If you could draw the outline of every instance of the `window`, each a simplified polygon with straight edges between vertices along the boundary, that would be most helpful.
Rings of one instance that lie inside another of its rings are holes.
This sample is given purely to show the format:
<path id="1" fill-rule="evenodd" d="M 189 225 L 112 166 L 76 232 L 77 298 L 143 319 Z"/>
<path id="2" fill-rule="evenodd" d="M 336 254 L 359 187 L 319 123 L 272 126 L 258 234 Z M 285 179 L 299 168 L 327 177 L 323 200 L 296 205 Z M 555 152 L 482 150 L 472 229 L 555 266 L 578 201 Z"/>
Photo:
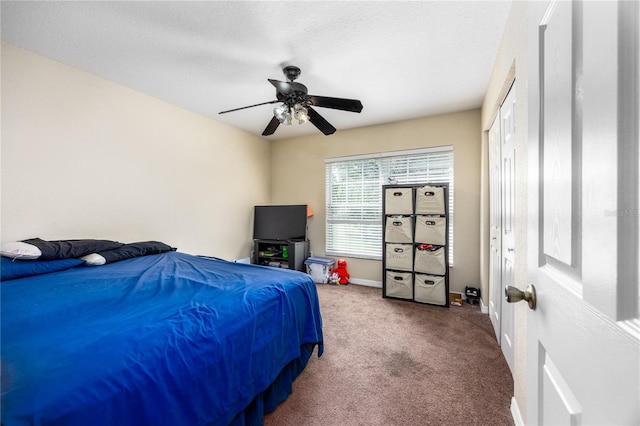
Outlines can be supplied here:
<path id="1" fill-rule="evenodd" d="M 326 159 L 326 255 L 376 259 L 382 259 L 382 185 L 390 183 L 393 178 L 399 184 L 408 184 L 428 182 L 448 182 L 449 186 L 449 259 L 453 259 L 453 149 L 449 146 L 425 149 Z"/>

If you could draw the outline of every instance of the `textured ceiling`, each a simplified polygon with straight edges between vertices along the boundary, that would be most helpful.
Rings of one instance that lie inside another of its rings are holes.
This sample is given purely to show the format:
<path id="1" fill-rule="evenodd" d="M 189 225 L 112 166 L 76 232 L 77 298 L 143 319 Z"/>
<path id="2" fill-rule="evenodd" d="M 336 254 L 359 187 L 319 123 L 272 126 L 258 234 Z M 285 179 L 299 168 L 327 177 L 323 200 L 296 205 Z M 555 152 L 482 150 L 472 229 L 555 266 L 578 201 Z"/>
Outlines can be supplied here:
<path id="1" fill-rule="evenodd" d="M 296 65 L 303 70 L 298 82 L 306 84 L 310 94 L 359 99 L 365 105 L 361 114 L 322 108 L 315 109 L 339 130 L 378 124 L 480 107 L 512 2 L 508 1 L 339 1 L 258 1 L 163 2 L 149 1 L 74 2 L 70 1 L 19 2 L 1 1 L 1 34 L 3 40 L 117 83 L 255 134 L 260 135 L 271 118 L 273 105 L 265 105 L 221 115 L 217 112 L 276 99 L 275 90 L 266 78 L 285 81 L 282 65 Z M 271 140 L 320 133 L 311 123 L 279 127 Z"/>

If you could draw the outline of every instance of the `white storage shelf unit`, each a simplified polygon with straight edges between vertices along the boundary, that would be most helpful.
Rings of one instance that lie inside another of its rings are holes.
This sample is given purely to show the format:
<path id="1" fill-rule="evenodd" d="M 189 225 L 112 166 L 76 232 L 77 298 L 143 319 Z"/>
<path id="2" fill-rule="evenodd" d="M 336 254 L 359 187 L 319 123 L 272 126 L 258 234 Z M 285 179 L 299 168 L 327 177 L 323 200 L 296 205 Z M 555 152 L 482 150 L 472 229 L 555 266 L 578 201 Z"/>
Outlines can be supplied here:
<path id="1" fill-rule="evenodd" d="M 447 201 L 448 185 L 444 183 L 421 183 L 423 184 L 383 185 L 383 297 L 394 298 L 448 307 L 449 282 L 448 239 L 448 205 Z"/>

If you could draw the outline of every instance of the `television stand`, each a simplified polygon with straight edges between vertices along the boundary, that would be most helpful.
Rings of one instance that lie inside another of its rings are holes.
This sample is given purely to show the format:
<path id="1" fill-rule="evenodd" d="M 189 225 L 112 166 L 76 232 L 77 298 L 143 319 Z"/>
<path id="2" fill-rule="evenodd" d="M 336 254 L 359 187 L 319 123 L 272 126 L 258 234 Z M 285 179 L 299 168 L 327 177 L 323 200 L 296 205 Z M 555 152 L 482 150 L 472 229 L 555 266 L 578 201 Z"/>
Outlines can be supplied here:
<path id="1" fill-rule="evenodd" d="M 256 239 L 254 242 L 253 263 L 259 265 L 284 268 L 305 272 L 305 261 L 309 254 L 309 240 L 278 240 Z"/>

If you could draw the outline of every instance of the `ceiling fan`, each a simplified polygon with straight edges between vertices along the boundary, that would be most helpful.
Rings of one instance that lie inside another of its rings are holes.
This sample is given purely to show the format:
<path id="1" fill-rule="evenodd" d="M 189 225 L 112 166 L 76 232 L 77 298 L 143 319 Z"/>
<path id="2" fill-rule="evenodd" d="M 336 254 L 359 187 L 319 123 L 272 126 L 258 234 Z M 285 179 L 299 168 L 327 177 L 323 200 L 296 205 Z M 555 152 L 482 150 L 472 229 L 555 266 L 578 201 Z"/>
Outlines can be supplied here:
<path id="1" fill-rule="evenodd" d="M 267 104 L 282 103 L 273 109 L 274 116 L 261 135 L 265 136 L 272 135 L 280 124 L 291 125 L 293 119 L 298 120 L 299 124 L 309 121 L 326 135 L 333 134 L 337 129 L 311 107 L 322 107 L 360 113 L 363 107 L 359 100 L 309 95 L 306 86 L 295 81 L 302 71 L 297 66 L 286 66 L 282 70 L 288 81 L 285 82 L 271 79 L 267 79 L 276 89 L 276 100 L 261 103 L 220 112 L 222 114 Z"/>

